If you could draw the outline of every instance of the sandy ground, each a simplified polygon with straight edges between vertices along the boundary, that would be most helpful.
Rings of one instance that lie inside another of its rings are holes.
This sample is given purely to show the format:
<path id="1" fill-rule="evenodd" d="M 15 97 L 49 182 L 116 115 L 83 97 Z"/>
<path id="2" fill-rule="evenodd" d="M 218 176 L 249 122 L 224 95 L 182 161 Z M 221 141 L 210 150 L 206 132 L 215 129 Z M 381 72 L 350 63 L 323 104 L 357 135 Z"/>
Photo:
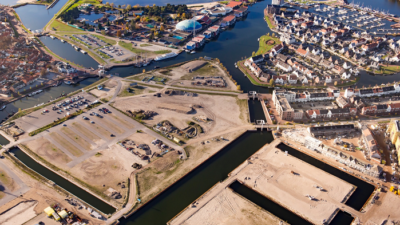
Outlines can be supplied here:
<path id="1" fill-rule="evenodd" d="M 109 148 L 98 152 L 101 154 L 94 155 L 70 169 L 69 172 L 79 179 L 80 179 L 91 185 L 98 190 L 104 193 L 110 187 L 120 192 L 123 198 L 110 202 L 118 204 L 122 204 L 126 194 L 127 188 L 121 188 L 121 183 L 124 182 L 126 186 L 127 179 L 132 171 L 135 170 L 131 167 L 134 162 L 145 164 L 136 156 L 124 149 L 120 146 L 116 144 Z"/>
<path id="2" fill-rule="evenodd" d="M 347 154 L 351 155 L 358 158 L 365 159 L 364 153 L 363 152 L 359 150 L 355 150 L 354 152 L 350 151 L 342 150 L 342 146 L 336 145 L 334 143 L 334 139 L 324 140 L 326 139 L 318 139 L 321 140 L 323 144 L 344 152 Z M 357 136 L 353 138 L 342 138 L 342 141 L 345 142 L 353 144 L 354 148 L 359 147 L 359 146 L 358 142 L 361 137 Z"/>
<path id="3" fill-rule="evenodd" d="M 187 127 L 187 122 L 192 121 L 194 116 L 205 116 L 213 121 L 207 123 L 199 122 L 199 123 L 203 128 L 205 134 L 209 135 L 235 127 L 247 124 L 245 120 L 240 118 L 241 110 L 245 115 L 245 108 L 240 108 L 236 102 L 236 98 L 227 96 L 211 95 L 199 95 L 195 97 L 176 95 L 171 96 L 163 95 L 159 98 L 151 96 L 143 96 L 139 98 L 120 99 L 115 102 L 114 106 L 123 111 L 129 110 L 133 111 L 138 109 L 154 111 L 158 113 L 152 120 L 144 121 L 150 125 L 154 125 L 164 120 L 169 120 L 172 124 L 181 129 Z M 184 106 L 193 105 L 200 105 L 204 108 L 196 108 L 192 114 L 184 114 L 169 110 L 156 108 L 159 103 L 170 103 Z"/>
<path id="4" fill-rule="evenodd" d="M 195 10 L 202 8 L 210 8 L 218 4 L 221 4 L 218 2 L 212 2 L 210 3 L 199 3 L 191 4 L 187 4 L 187 7 L 193 9 L 197 9 Z M 200 7 L 193 7 L 195 6 L 202 6 Z"/>
<path id="5" fill-rule="evenodd" d="M 42 213 L 44 209 L 50 205 L 57 204 L 75 213 L 83 219 L 88 220 L 88 224 L 104 224 L 104 222 L 93 218 L 88 215 L 88 211 L 82 209 L 80 210 L 72 206 L 65 201 L 66 196 L 60 194 L 53 189 L 47 185 L 40 182 L 33 178 L 29 175 L 23 172 L 11 162 L 8 160 L 3 160 L 3 162 L 27 184 L 31 189 L 27 192 L 21 196 L 1 206 L 0 205 L 0 224 L 4 224 L 1 220 L 4 219 L 1 214 L 13 207 L 17 206 L 13 211 L 15 215 L 21 213 L 22 217 L 9 214 L 12 217 L 6 216 L 12 219 L 10 224 L 23 224 L 23 221 L 29 220 L 35 216 Z M 22 202 L 30 202 L 33 204 L 18 204 Z M 51 224 L 46 222 L 45 224 Z M 27 224 L 31 224 L 30 222 Z"/>
<path id="6" fill-rule="evenodd" d="M 114 94 L 118 83 L 117 82 L 115 79 L 111 79 L 107 81 L 103 84 L 103 89 L 101 90 L 97 90 L 99 89 L 95 88 L 88 93 L 90 93 L 100 98 L 108 98 L 113 96 Z"/>
<path id="7" fill-rule="evenodd" d="M 5 225 L 23 224 L 24 223 L 31 218 L 35 217 L 36 215 L 34 209 L 38 202 L 34 201 L 30 201 L 32 202 L 23 202 L 17 205 L 5 213 L 1 215 L 0 216 L 0 224 Z"/>
<path id="8" fill-rule="evenodd" d="M 40 138 L 26 143 L 26 146 L 31 150 L 42 157 L 46 160 L 53 163 L 54 164 L 66 168 L 66 164 L 72 160 L 71 158 L 67 156 L 64 152 L 52 144 L 50 141 L 43 137 Z"/>
<path id="9" fill-rule="evenodd" d="M 132 76 L 128 79 L 131 79 L 140 81 L 144 78 L 153 76 L 161 78 L 166 78 L 167 80 L 164 84 L 170 85 L 201 89 L 215 90 L 222 91 L 237 91 L 237 88 L 233 81 L 230 79 L 228 75 L 221 67 L 217 62 L 213 61 L 212 62 L 200 60 L 194 60 L 186 63 L 175 67 L 165 69 L 165 68 L 150 71 L 145 74 L 140 74 Z M 226 87 L 199 86 L 191 85 L 192 77 L 196 76 L 203 77 L 208 77 L 221 76 L 226 83 Z M 187 71 L 191 67 L 192 72 Z M 148 83 L 156 83 L 155 81 L 151 81 Z"/>
<path id="10" fill-rule="evenodd" d="M 38 0 L 18 0 L 17 3 L 19 4 L 26 3 L 35 2 Z"/>
<path id="11" fill-rule="evenodd" d="M 400 221 L 400 216 L 398 212 L 398 211 L 400 207 L 400 198 L 394 194 L 389 192 L 385 193 L 380 193 L 380 198 L 376 202 L 376 204 L 372 205 L 371 209 L 368 210 L 365 219 L 363 219 L 367 225 L 382 224 L 383 221 L 389 218 L 389 221 Z M 393 223 L 389 223 L 387 224 L 391 224 Z"/>
<path id="12" fill-rule="evenodd" d="M 187 68 L 195 65 L 190 64 L 196 64 L 196 61 L 193 61 L 178 67 L 173 68 L 169 73 L 171 79 L 173 79 L 166 84 L 172 84 L 180 86 L 199 88 L 213 89 L 220 90 L 233 90 L 233 91 L 237 90 L 235 85 L 232 81 L 227 75 L 225 71 L 215 62 L 207 63 L 190 73 L 188 72 Z M 225 88 L 221 88 L 206 86 L 197 86 L 191 85 L 192 79 L 190 79 L 195 76 L 202 76 L 206 77 L 213 76 L 222 76 L 224 79 L 227 85 Z M 200 61 L 198 62 L 202 63 L 205 61 Z"/>
<path id="13" fill-rule="evenodd" d="M 235 224 L 239 225 L 264 224 L 279 224 L 280 220 L 271 214 L 242 197 L 233 192 L 229 188 L 225 189 L 216 196 L 203 207 L 183 223 L 181 224 L 188 225 L 200 225 L 204 224 L 215 225 L 228 225 Z"/>
<path id="14" fill-rule="evenodd" d="M 143 94 L 147 94 L 157 92 L 160 90 L 159 88 L 151 87 L 144 86 L 138 85 L 134 87 L 131 87 L 130 84 L 135 82 L 130 82 L 122 81 L 122 85 L 121 90 L 118 96 L 118 98 L 124 98 Z M 134 92 L 129 93 L 126 91 L 128 87 L 129 88 Z"/>
<path id="15" fill-rule="evenodd" d="M 15 190 L 17 190 L 19 187 L 17 183 L 7 174 L 4 170 L 0 169 L 0 187 L 2 187 L 6 189 L 7 191 L 12 192 Z M 1 198 L 3 193 L 1 192 L 0 193 L 0 198 Z M 0 191 L 4 191 L 3 190 L 2 188 Z"/>
<path id="16" fill-rule="evenodd" d="M 142 202 L 145 202 L 180 178 L 194 168 L 206 160 L 211 156 L 235 139 L 245 131 L 244 129 L 224 134 L 224 138 L 228 141 L 212 141 L 210 136 L 208 139 L 210 143 L 203 145 L 199 143 L 195 143 L 187 146 L 186 149 L 189 154 L 189 158 L 184 161 L 178 161 L 179 155 L 174 152 L 171 152 L 158 159 L 142 169 L 138 173 L 138 180 L 140 195 Z"/>
<path id="17" fill-rule="evenodd" d="M 47 215 L 43 212 L 27 222 L 23 225 L 35 225 L 39 223 L 39 222 L 43 222 L 46 225 L 59 225 L 60 223 L 51 218 L 47 217 Z"/>
<path id="18" fill-rule="evenodd" d="M 306 163 L 290 155 L 286 156 L 282 151 L 272 148 L 266 148 L 252 156 L 250 164 L 240 172 L 237 176 L 244 184 L 269 197 L 314 223 L 315 224 L 321 224 L 324 219 L 328 219 L 335 211 L 339 206 L 340 202 L 354 189 L 352 185 Z M 312 195 L 316 200 L 310 200 L 306 195 Z M 314 186 L 322 187 L 327 191 L 321 191 Z M 246 180 L 245 177 L 251 178 Z"/>

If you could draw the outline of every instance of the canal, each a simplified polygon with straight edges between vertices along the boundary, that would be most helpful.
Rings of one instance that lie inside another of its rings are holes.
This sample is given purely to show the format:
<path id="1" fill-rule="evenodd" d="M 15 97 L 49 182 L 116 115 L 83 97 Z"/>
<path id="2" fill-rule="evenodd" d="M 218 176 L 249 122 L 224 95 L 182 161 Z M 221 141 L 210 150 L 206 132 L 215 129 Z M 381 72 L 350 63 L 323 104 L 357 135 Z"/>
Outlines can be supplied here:
<path id="1" fill-rule="evenodd" d="M 320 169 L 337 177 L 357 187 L 356 189 L 350 197 L 345 204 L 357 210 L 360 210 L 371 195 L 374 190 L 374 186 L 345 172 L 325 163 L 310 156 L 301 152 L 282 143 L 276 147 L 284 151 L 288 151 L 288 155 L 289 154 Z"/>
<path id="2" fill-rule="evenodd" d="M 249 110 L 250 118 L 250 122 L 255 123 L 257 119 L 258 120 L 262 120 L 266 121 L 266 118 L 260 101 L 258 100 L 248 100 Z"/>
<path id="3" fill-rule="evenodd" d="M 277 217 L 282 219 L 290 224 L 303 225 L 311 225 L 312 223 L 308 221 L 289 210 L 276 203 L 272 200 L 262 195 L 250 188 L 244 185 L 237 181 L 234 181 L 229 187 L 238 194 L 261 207 L 267 211 L 271 213 Z M 328 225 L 350 225 L 354 218 L 349 214 L 340 210 Z"/>
<path id="4" fill-rule="evenodd" d="M 32 30 L 33 31 L 38 30 L 42 30 L 47 23 L 53 18 L 54 14 L 58 12 L 68 1 L 69 0 L 58 0 L 60 1 L 51 8 L 47 10 L 45 5 L 36 5 L 30 4 L 16 8 L 15 11 L 16 11 L 25 27 Z"/>
<path id="5" fill-rule="evenodd" d="M 290 224 L 303 225 L 310 225 L 313 224 L 306 220 L 289 210 L 285 208 L 266 197 L 256 192 L 250 188 L 242 184 L 235 180 L 229 187 L 238 194 L 244 197 L 255 204 L 261 207 L 272 214 Z"/>
<path id="6" fill-rule="evenodd" d="M 265 144 L 272 141 L 272 135 L 267 132 L 247 132 L 172 186 L 141 208 L 133 215 L 127 219 L 122 220 L 122 224 L 164 224 L 216 183 L 226 178 L 228 173 L 254 153 Z M 174 58 L 153 63 L 145 70 L 149 70 L 155 66 L 162 67 L 204 56 L 218 58 L 245 92 L 249 91 L 268 92 L 267 88 L 254 86 L 239 70 L 234 67 L 235 62 L 249 56 L 258 49 L 258 37 L 271 32 L 263 18 L 263 10 L 270 1 L 263 1 L 249 7 L 250 14 L 241 21 L 237 22 L 234 27 L 221 33 L 216 40 L 211 41 L 195 54 L 183 53 Z M 318 167 L 344 180 L 357 186 L 356 190 L 345 204 L 359 210 L 373 191 L 373 186 L 348 174 L 295 150 L 288 149 L 290 154 Z M 71 192 L 86 201 L 100 210 L 111 211 L 115 209 L 79 188 L 62 178 L 33 161 L 20 150 L 15 150 L 17 157 L 26 164 L 31 163 L 30 167 L 39 173 L 52 180 L 64 188 L 71 186 Z M 0 113 L 0 119 L 5 118 L 8 113 L 33 106 L 37 104 L 51 100 L 63 93 L 69 93 L 92 83 L 97 79 L 88 79 L 75 86 L 61 85 L 60 87 L 47 89 L 43 93 L 27 98 L 22 99 L 8 105 L 5 111 Z M 16 10 L 25 26 L 33 30 L 42 28 L 68 0 L 60 0 L 52 9 L 48 10 L 44 6 L 36 5 L 29 5 L 17 8 Z M 362 72 L 358 86 L 365 86 L 396 81 L 400 80 L 400 74 L 385 77 L 375 76 Z M 84 55 L 78 51 L 61 50 L 56 53 L 66 59 L 74 62 L 78 58 L 81 65 L 88 68 L 98 64 L 89 57 L 80 58 Z M 110 73 L 118 73 L 123 77 L 141 73 L 144 68 L 135 68 L 131 66 L 112 68 Z M 371 0 L 363 0 L 368 5 L 379 4 L 379 8 L 387 8 L 396 13 L 400 12 L 398 4 L 385 1 L 375 2 Z M 69 46 L 62 43 L 58 40 L 44 39 L 43 41 L 51 50 L 64 49 Z M 258 118 L 259 109 L 256 103 L 253 108 L 252 118 Z M 125 4 L 127 0 L 111 0 L 116 4 Z M 341 222 L 346 215 L 340 214 L 334 218 Z M 157 0 L 153 3 L 166 4 L 165 0 Z M 147 0 L 144 4 L 150 4 Z M 273 208 L 278 207 L 271 204 Z M 199 1 L 189 1 L 194 3 Z"/>
<path id="7" fill-rule="evenodd" d="M 10 150 L 16 157 L 27 166 L 46 178 L 54 182 L 59 186 L 71 193 L 102 212 L 106 214 L 111 214 L 117 210 L 112 206 L 103 201 L 84 190 L 72 183 L 53 172 L 35 161 L 22 151 L 18 148 L 14 148 Z"/>
<path id="8" fill-rule="evenodd" d="M 249 132 L 245 133 L 188 174 L 139 209 L 129 218 L 120 220 L 122 225 L 141 224 L 164 225 L 177 214 L 209 189 L 218 182 L 223 181 L 229 173 L 253 154 L 263 146 L 273 140 L 271 132 Z"/>

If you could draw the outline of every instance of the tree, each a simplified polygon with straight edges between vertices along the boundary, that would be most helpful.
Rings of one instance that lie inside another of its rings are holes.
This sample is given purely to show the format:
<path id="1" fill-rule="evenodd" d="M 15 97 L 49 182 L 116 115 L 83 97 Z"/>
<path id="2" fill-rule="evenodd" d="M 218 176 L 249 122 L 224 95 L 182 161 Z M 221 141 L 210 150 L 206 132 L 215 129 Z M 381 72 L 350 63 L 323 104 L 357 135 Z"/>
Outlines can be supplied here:
<path id="1" fill-rule="evenodd" d="M 186 13 L 182 13 L 181 18 L 186 18 Z"/>
<path id="2" fill-rule="evenodd" d="M 163 32 L 164 32 L 165 28 L 164 29 L 164 25 L 161 25 L 160 27 L 160 31 Z"/>
<path id="3" fill-rule="evenodd" d="M 255 56 L 256 52 L 254 50 L 252 53 L 253 58 Z"/>
<path id="4" fill-rule="evenodd" d="M 43 68 L 41 70 L 41 74 L 40 72 L 41 76 L 44 76 L 46 74 L 46 70 L 47 69 Z"/>
<path id="5" fill-rule="evenodd" d="M 274 34 L 273 32 L 272 37 L 275 37 L 275 33 Z"/>
<path id="6" fill-rule="evenodd" d="M 106 35 L 106 31 L 104 30 L 102 30 L 101 33 L 102 35 Z"/>
<path id="7" fill-rule="evenodd" d="M 119 29 L 116 34 L 116 35 L 119 39 L 121 36 L 121 31 Z"/>
<path id="8" fill-rule="evenodd" d="M 128 4 L 126 8 L 128 12 L 129 11 L 132 9 L 132 8 L 130 4 Z"/>
<path id="9" fill-rule="evenodd" d="M 18 110 L 18 113 L 21 113 L 22 111 L 22 109 L 20 107 Z"/>
<path id="10" fill-rule="evenodd" d="M 142 72 L 145 73 L 146 71 L 144 68 Z"/>
<path id="11" fill-rule="evenodd" d="M 132 21 L 130 25 L 131 32 L 132 31 L 136 29 L 136 24 L 132 19 Z"/>
<path id="12" fill-rule="evenodd" d="M 105 4 L 107 7 L 111 5 L 110 4 L 109 2 L 105 2 L 107 3 Z"/>
<path id="13" fill-rule="evenodd" d="M 270 85 L 273 86 L 275 82 L 274 79 L 271 78 L 269 82 Z"/>
<path id="14" fill-rule="evenodd" d="M 114 8 L 114 3 L 111 3 L 110 5 L 113 10 Z"/>
<path id="15" fill-rule="evenodd" d="M 237 90 L 241 90 L 241 86 L 239 85 L 237 85 Z"/>

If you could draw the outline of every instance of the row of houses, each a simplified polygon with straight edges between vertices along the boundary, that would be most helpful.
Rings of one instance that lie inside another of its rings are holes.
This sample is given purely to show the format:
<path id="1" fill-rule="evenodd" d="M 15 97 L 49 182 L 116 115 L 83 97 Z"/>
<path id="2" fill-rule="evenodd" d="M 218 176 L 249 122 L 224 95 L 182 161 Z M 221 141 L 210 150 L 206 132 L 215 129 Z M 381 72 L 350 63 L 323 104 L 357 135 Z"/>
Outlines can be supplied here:
<path id="1" fill-rule="evenodd" d="M 219 25 L 216 25 L 212 26 L 208 29 L 202 34 L 196 36 L 192 38 L 193 39 L 186 44 L 186 49 L 190 50 L 194 50 L 203 46 L 208 38 L 209 39 L 210 39 L 218 35 L 220 31 L 220 27 Z"/>
<path id="2" fill-rule="evenodd" d="M 320 109 L 308 110 L 306 112 L 306 116 L 310 119 L 327 119 L 340 118 L 344 118 L 353 117 L 357 115 L 357 109 L 355 108 L 342 108 L 344 109 L 339 108 L 337 109 L 323 109 L 325 110 Z"/>
<path id="3" fill-rule="evenodd" d="M 348 88 L 345 90 L 344 95 L 345 98 L 349 98 L 353 96 L 364 97 L 376 97 L 386 95 L 388 95 L 400 92 L 400 84 L 394 83 L 396 84 L 388 86 L 382 87 L 377 87 L 373 88 L 361 89 Z"/>
<path id="4" fill-rule="evenodd" d="M 384 169 L 378 165 L 380 164 L 371 164 L 371 162 L 361 158 L 353 156 L 348 153 L 331 147 L 322 143 L 322 141 L 317 139 L 312 136 L 321 137 L 336 137 L 340 135 L 355 135 L 359 132 L 357 128 L 353 125 L 333 125 L 331 126 L 324 126 L 312 127 L 308 128 L 308 132 L 304 132 L 298 131 L 301 129 L 286 129 L 282 132 L 282 136 L 288 140 L 293 141 L 305 147 L 311 151 L 323 154 L 324 155 L 351 168 L 373 177 L 378 178 Z"/>

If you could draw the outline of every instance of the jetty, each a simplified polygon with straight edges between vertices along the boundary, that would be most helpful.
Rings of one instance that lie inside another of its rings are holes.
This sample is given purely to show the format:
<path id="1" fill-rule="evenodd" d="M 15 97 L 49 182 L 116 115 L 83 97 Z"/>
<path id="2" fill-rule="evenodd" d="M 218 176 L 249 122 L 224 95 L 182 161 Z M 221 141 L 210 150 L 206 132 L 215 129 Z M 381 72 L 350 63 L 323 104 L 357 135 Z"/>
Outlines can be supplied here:
<path id="1" fill-rule="evenodd" d="M 46 9 L 48 10 L 49 9 L 53 7 L 59 0 L 55 0 L 49 5 L 48 5 Z"/>

